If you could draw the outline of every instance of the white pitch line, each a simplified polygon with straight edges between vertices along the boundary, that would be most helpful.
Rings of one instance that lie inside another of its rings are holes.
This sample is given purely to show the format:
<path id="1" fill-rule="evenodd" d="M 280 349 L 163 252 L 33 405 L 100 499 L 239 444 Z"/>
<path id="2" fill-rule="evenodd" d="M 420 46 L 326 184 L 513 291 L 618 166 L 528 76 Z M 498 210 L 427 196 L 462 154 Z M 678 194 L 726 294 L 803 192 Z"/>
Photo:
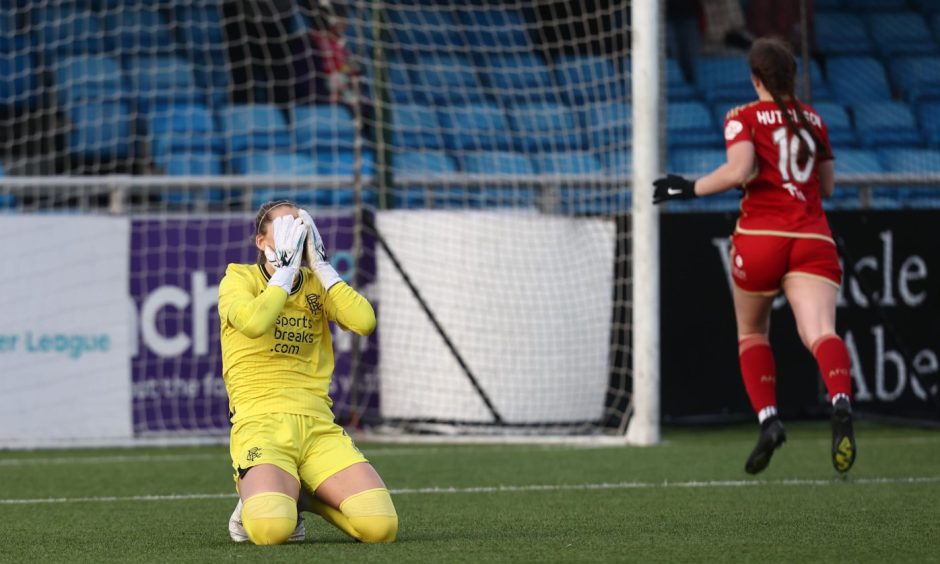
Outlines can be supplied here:
<path id="1" fill-rule="evenodd" d="M 690 488 L 723 488 L 777 486 L 838 486 L 855 484 L 860 485 L 904 485 L 940 483 L 940 476 L 923 476 L 925 477 L 873 478 L 850 479 L 844 482 L 840 480 L 787 479 L 766 481 L 754 480 L 730 480 L 665 482 L 627 482 L 572 484 L 543 484 L 495 486 L 456 487 L 399 488 L 390 490 L 392 495 L 490 493 L 509 493 L 575 491 Z M 206 493 L 202 494 L 179 494 L 159 495 L 80 497 L 66 498 L 0 499 L 0 505 L 23 505 L 95 502 L 99 503 L 153 501 L 180 501 L 235 498 L 236 493 Z"/>

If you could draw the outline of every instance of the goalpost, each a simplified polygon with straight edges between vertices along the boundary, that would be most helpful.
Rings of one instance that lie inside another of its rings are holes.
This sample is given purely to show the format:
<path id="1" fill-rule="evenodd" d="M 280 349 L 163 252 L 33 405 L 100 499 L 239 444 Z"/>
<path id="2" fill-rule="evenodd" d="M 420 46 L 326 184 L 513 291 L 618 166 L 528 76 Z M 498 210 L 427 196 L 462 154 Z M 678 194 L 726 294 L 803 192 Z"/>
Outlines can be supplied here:
<path id="1" fill-rule="evenodd" d="M 10 248 L 23 235 L 41 238 L 66 263 L 101 260 L 90 237 L 108 224 L 123 235 L 102 243 L 99 252 L 124 257 L 83 278 L 70 302 L 29 303 L 17 291 L 0 298 L 17 339 L 0 358 L 0 412 L 11 422 L 33 410 L 69 406 L 45 425 L 6 427 L 0 445 L 176 440 L 228 435 L 227 405 L 222 381 L 214 291 L 228 262 L 253 262 L 252 213 L 266 199 L 287 197 L 312 210 L 337 271 L 375 303 L 379 324 L 376 334 L 362 340 L 335 329 L 334 410 L 342 423 L 395 435 L 485 436 L 491 440 L 546 440 L 560 436 L 645 445 L 659 441 L 659 332 L 658 215 L 646 190 L 660 170 L 661 10 L 660 2 L 529 2 L 476 0 L 315 2 L 287 13 L 251 13 L 246 4 L 218 0 L 139 2 L 49 0 L 17 10 L 3 20 L 0 36 L 16 87 L 0 115 L 4 170 L 0 185 L 0 232 Z M 124 280 L 126 292 L 91 297 L 97 277 Z M 61 433 L 71 416 L 98 418 L 86 428 Z M 101 392 L 81 410 L 68 401 L 88 388 Z M 81 350 L 82 335 L 97 337 L 100 350 Z M 49 350 L 36 349 L 41 335 L 49 335 Z M 36 290 L 54 296 L 53 281 Z M 38 370 L 42 385 L 25 383 Z"/>

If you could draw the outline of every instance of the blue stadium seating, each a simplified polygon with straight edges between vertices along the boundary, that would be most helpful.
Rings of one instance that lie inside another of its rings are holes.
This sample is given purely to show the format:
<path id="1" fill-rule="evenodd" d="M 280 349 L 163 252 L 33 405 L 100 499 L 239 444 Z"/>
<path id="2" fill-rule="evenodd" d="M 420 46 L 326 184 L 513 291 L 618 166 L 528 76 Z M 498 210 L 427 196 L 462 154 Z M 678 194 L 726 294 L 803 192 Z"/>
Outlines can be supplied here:
<path id="1" fill-rule="evenodd" d="M 440 133 L 440 129 L 434 109 L 419 105 L 396 104 L 392 110 L 392 125 L 393 145 L 399 149 L 439 149 L 443 147 L 443 137 Z"/>
<path id="2" fill-rule="evenodd" d="M 0 108 L 7 108 L 15 110 L 36 105 L 38 101 L 38 93 L 36 89 L 37 74 L 33 66 L 31 57 L 25 54 L 12 52 L 1 52 L 0 57 L 0 76 L 4 77 L 0 84 Z"/>
<path id="3" fill-rule="evenodd" d="M 917 111 L 918 121 L 929 146 L 936 149 L 940 149 L 940 102 L 932 102 L 920 105 Z"/>
<path id="4" fill-rule="evenodd" d="M 915 146 L 923 143 L 912 112 L 906 104 L 891 101 L 858 103 L 852 107 L 856 126 L 861 146 L 867 148 L 877 148 L 887 146 Z"/>
<path id="5" fill-rule="evenodd" d="M 669 152 L 669 170 L 677 174 L 688 174 L 694 176 L 699 176 L 710 172 L 724 164 L 727 160 L 726 151 L 718 149 L 680 149 Z"/>
<path id="6" fill-rule="evenodd" d="M 698 98 L 698 94 L 693 86 L 687 81 L 677 60 L 671 58 L 666 60 L 666 86 L 668 99 L 670 102 L 677 101 L 687 101 Z"/>
<path id="7" fill-rule="evenodd" d="M 468 43 L 478 55 L 483 56 L 481 50 L 490 50 L 497 53 L 501 51 L 530 51 L 533 46 L 524 21 L 520 14 L 514 11 L 493 9 L 491 10 L 461 10 L 457 13 L 465 26 L 464 34 Z"/>
<path id="8" fill-rule="evenodd" d="M 318 165 L 311 157 L 294 153 L 280 152 L 256 152 L 233 158 L 231 162 L 232 170 L 236 174 L 282 176 L 318 176 Z"/>
<path id="9" fill-rule="evenodd" d="M 85 54 L 108 53 L 115 47 L 102 31 L 94 14 L 88 11 L 70 7 L 56 7 L 48 6 L 30 10 L 33 34 L 32 41 L 43 53 L 46 60 L 52 60 L 58 57 Z"/>
<path id="10" fill-rule="evenodd" d="M 895 56 L 905 54 L 936 54 L 940 49 L 937 42 L 931 35 L 924 18 L 920 14 L 905 12 L 905 13 L 875 14 L 869 15 L 869 24 L 873 39 L 880 53 L 885 57 Z"/>
<path id="11" fill-rule="evenodd" d="M 891 63 L 890 73 L 893 83 L 906 100 L 914 104 L 927 100 L 940 100 L 940 56 L 933 57 L 918 57 L 894 59 Z"/>
<path id="12" fill-rule="evenodd" d="M 285 117 L 277 107 L 272 105 L 258 104 L 254 105 L 235 105 L 219 108 L 217 112 L 221 132 L 226 140 L 226 148 L 231 157 L 235 157 L 237 153 L 289 148 L 292 143 L 291 135 Z"/>
<path id="13" fill-rule="evenodd" d="M 147 58 L 126 59 L 125 76 L 130 87 L 131 93 L 135 95 L 137 113 L 146 115 L 156 105 L 204 103 L 202 92 L 196 87 L 192 66 L 186 59 L 174 57 L 145 57 Z"/>
<path id="14" fill-rule="evenodd" d="M 105 160 L 125 158 L 130 155 L 134 144 L 131 135 L 131 121 L 129 111 L 124 102 L 103 102 L 86 100 L 79 104 L 74 104 L 68 107 L 66 115 L 70 123 L 70 131 L 68 137 L 69 152 L 75 156 L 86 159 Z"/>
<path id="15" fill-rule="evenodd" d="M 163 168 L 168 168 L 170 160 L 175 157 L 179 158 L 189 153 L 200 154 L 222 153 L 224 146 L 223 141 L 217 134 L 211 110 L 202 104 L 177 104 L 179 105 L 156 106 L 146 119 L 146 128 L 151 140 L 151 153 L 154 163 Z"/>
<path id="16" fill-rule="evenodd" d="M 355 137 L 355 127 L 352 114 L 346 107 L 338 105 L 320 105 L 316 106 L 299 106 L 294 108 L 292 119 L 294 141 L 299 151 L 306 153 L 313 151 L 319 152 L 346 151 L 352 151 Z"/>
<path id="17" fill-rule="evenodd" d="M 491 104 L 476 104 L 464 106 L 452 106 L 440 109 L 438 113 L 439 122 L 443 132 L 444 140 L 447 149 L 454 151 L 478 150 L 482 151 L 497 150 L 510 150 L 513 146 L 511 132 L 506 116 L 499 107 Z"/>
<path id="18" fill-rule="evenodd" d="M 574 116 L 567 106 L 560 104 L 544 103 L 519 105 L 507 111 L 510 126 L 516 135 L 514 139 L 516 150 L 533 152 L 540 151 L 565 151 L 582 149 L 584 141 L 578 130 Z"/>
<path id="19" fill-rule="evenodd" d="M 393 38 L 398 46 L 404 50 L 410 51 L 423 49 L 432 50 L 444 50 L 461 44 L 461 38 L 454 32 L 457 28 L 456 23 L 450 12 L 439 9 L 422 9 L 411 6 L 396 6 L 392 3 L 391 8 L 386 11 L 391 27 Z"/>
<path id="20" fill-rule="evenodd" d="M 53 66 L 56 97 L 59 103 L 66 106 L 87 101 L 125 101 L 128 97 L 119 63 L 112 58 L 100 55 L 66 57 L 56 61 Z"/>
<path id="21" fill-rule="evenodd" d="M 633 155 L 631 151 L 611 151 L 601 153 L 600 158 L 605 170 L 612 176 L 623 177 L 632 175 L 632 157 Z"/>
<path id="22" fill-rule="evenodd" d="M 616 72 L 613 62 L 608 58 L 600 56 L 561 56 L 554 62 L 554 74 L 556 82 L 560 88 L 563 99 L 571 106 L 579 106 L 589 103 L 594 103 L 611 100 L 623 101 L 628 98 L 624 80 Z"/>
<path id="23" fill-rule="evenodd" d="M 354 153 L 350 151 L 336 151 L 334 152 L 319 153 L 317 161 L 317 169 L 319 175 L 326 176 L 333 176 L 352 177 L 354 173 Z M 364 150 L 361 155 L 361 173 L 364 178 L 375 174 L 375 165 L 373 153 Z"/>
<path id="24" fill-rule="evenodd" d="M 723 139 L 721 133 L 721 127 L 715 124 L 707 106 L 701 102 L 683 102 L 669 105 L 667 109 L 667 140 L 670 148 L 687 147 L 711 147 L 715 148 L 723 146 Z"/>
<path id="25" fill-rule="evenodd" d="M 874 151 L 862 149 L 834 150 L 835 158 L 834 165 L 836 176 L 835 188 L 832 197 L 824 201 L 825 209 L 858 209 L 861 203 L 858 186 L 839 181 L 840 176 L 848 174 L 883 173 L 884 168 Z"/>
<path id="26" fill-rule="evenodd" d="M 887 171 L 903 173 L 940 173 L 940 151 L 925 149 L 885 149 L 877 152 Z M 933 208 L 940 207 L 940 192 L 934 187 L 911 186 L 876 188 L 873 192 L 873 199 L 884 208 L 883 201 L 894 202 L 897 207 L 928 207 Z"/>
<path id="27" fill-rule="evenodd" d="M 581 152 L 561 152 L 557 153 L 543 153 L 531 158 L 536 172 L 542 174 L 567 175 L 597 175 L 604 171 L 601 163 L 596 156 L 591 153 Z"/>
<path id="28" fill-rule="evenodd" d="M 856 136 L 848 113 L 845 107 L 840 104 L 832 102 L 821 102 L 813 104 L 813 107 L 822 119 L 828 131 L 831 145 L 836 149 L 843 147 L 853 147 L 857 145 L 858 141 Z"/>
<path id="29" fill-rule="evenodd" d="M 616 102 L 609 102 L 602 104 L 591 104 L 582 108 L 578 115 L 581 127 L 586 131 L 589 141 L 589 146 L 597 150 L 623 149 L 631 144 L 632 126 L 632 107 L 630 103 Z"/>
<path id="30" fill-rule="evenodd" d="M 846 104 L 871 101 L 888 100 L 892 97 L 883 67 L 879 61 L 870 57 L 834 57 L 829 59 L 827 66 L 828 76 L 828 81 L 837 100 Z"/>
<path id="31" fill-rule="evenodd" d="M 519 153 L 505 152 L 480 152 L 463 155 L 461 166 L 466 173 L 481 175 L 507 176 L 530 175 L 535 173 L 533 164 L 527 157 Z M 514 183 L 511 178 L 507 178 L 508 184 L 501 186 L 488 186 L 482 189 L 471 189 L 466 192 L 465 201 L 473 206 L 484 207 L 533 207 L 536 202 L 536 191 L 533 187 Z"/>
<path id="32" fill-rule="evenodd" d="M 174 25 L 176 29 L 177 43 L 193 63 L 196 83 L 207 93 L 215 106 L 227 103 L 230 86 L 230 76 L 227 64 L 228 59 L 226 51 L 218 2 L 199 0 L 191 3 L 187 2 L 176 3 L 174 7 Z"/>
<path id="33" fill-rule="evenodd" d="M 828 101 L 832 99 L 830 90 L 825 80 L 819 63 L 813 58 L 810 65 L 810 76 L 811 98 L 815 102 Z M 795 94 L 799 97 L 810 99 L 806 96 L 805 91 L 802 87 L 803 81 L 802 61 L 797 58 L 797 69 L 795 89 Z"/>
<path id="34" fill-rule="evenodd" d="M 756 96 L 750 78 L 750 71 L 745 57 L 733 56 L 712 56 L 710 57 L 700 57 L 696 63 L 696 75 L 699 89 L 708 103 L 725 102 L 736 102 L 741 103 L 751 100 Z"/>
<path id="35" fill-rule="evenodd" d="M 186 152 L 181 154 L 169 154 L 165 162 L 164 168 L 166 175 L 181 176 L 218 176 L 223 174 L 223 165 L 218 154 L 210 153 Z"/>
<path id="36" fill-rule="evenodd" d="M 551 100 L 552 81 L 551 76 L 547 67 L 538 56 L 530 52 L 524 53 L 503 53 L 486 56 L 486 71 L 482 73 L 483 82 L 489 89 L 488 94 L 501 100 L 508 105 L 518 102 L 535 102 Z"/>
<path id="37" fill-rule="evenodd" d="M 423 86 L 427 91 L 427 98 L 440 105 L 479 103 L 485 101 L 485 94 L 469 60 L 463 56 L 445 53 L 429 53 L 418 57 L 412 75 L 414 82 Z"/>
<path id="38" fill-rule="evenodd" d="M 402 177 L 415 176 L 425 177 L 450 175 L 457 172 L 456 162 L 444 152 L 425 151 L 398 153 L 394 155 L 393 168 L 396 182 L 391 194 L 392 206 L 397 208 L 448 207 L 446 203 L 452 199 L 459 201 L 465 192 L 463 188 L 452 188 L 442 185 L 429 186 L 403 185 Z"/>
<path id="39" fill-rule="evenodd" d="M 117 9 L 107 10 L 104 14 L 104 32 L 110 43 L 118 49 L 122 56 L 134 57 L 172 54 L 173 43 L 169 31 L 169 26 L 160 12 L 158 4 L 155 3 L 145 8 L 138 4 L 132 6 L 124 5 Z"/>
<path id="40" fill-rule="evenodd" d="M 874 45 L 868 34 L 865 23 L 862 18 L 854 14 L 844 13 L 819 13 L 815 19 L 815 27 L 816 47 L 819 52 L 825 55 L 868 55 L 874 51 Z"/>
<path id="41" fill-rule="evenodd" d="M 427 88 L 422 88 L 420 83 L 416 81 L 407 68 L 411 65 L 398 58 L 387 59 L 388 89 L 394 104 L 418 104 L 422 105 L 430 103 L 431 99 Z M 375 80 L 374 69 L 371 65 L 367 65 L 366 70 L 371 82 Z"/>

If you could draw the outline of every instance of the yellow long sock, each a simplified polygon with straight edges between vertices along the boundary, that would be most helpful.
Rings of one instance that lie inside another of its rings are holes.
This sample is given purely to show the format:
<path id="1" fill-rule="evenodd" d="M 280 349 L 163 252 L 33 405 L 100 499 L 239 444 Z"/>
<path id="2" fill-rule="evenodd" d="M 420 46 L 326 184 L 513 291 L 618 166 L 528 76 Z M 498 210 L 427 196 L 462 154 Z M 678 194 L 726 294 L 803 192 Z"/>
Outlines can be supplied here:
<path id="1" fill-rule="evenodd" d="M 262 545 L 282 544 L 287 541 L 297 525 L 297 506 L 295 501 L 291 496 L 278 492 L 269 492 L 251 496 L 243 502 L 242 515 L 242 522 L 250 540 L 255 544 Z"/>
<path id="2" fill-rule="evenodd" d="M 301 510 L 309 510 L 319 515 L 351 537 L 365 543 L 390 543 L 396 539 L 398 527 L 398 517 L 387 488 L 374 488 L 351 496 L 342 502 L 338 510 L 311 496 L 302 496 Z"/>

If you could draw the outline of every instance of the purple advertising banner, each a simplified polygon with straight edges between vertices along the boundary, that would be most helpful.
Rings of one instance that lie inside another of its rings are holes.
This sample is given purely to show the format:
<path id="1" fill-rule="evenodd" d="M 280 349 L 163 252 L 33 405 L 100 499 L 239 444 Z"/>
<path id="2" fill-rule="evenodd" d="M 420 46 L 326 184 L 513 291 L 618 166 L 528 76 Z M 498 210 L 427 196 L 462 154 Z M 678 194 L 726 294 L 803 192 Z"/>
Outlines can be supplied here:
<path id="1" fill-rule="evenodd" d="M 182 216 L 177 218 L 135 219 L 132 224 L 130 274 L 130 293 L 135 306 L 137 337 L 132 351 L 133 423 L 135 434 L 191 432 L 200 433 L 226 433 L 229 429 L 227 396 L 222 378 L 217 305 L 219 283 L 229 263 L 253 263 L 258 256 L 253 241 L 253 216 L 218 216 L 210 217 Z M 366 418 L 378 408 L 375 380 L 377 361 L 377 332 L 361 341 L 356 382 L 352 381 L 352 337 L 333 326 L 336 365 L 331 390 L 336 416 L 341 421 L 354 417 Z M 375 273 L 374 240 L 363 236 L 361 262 L 356 266 L 352 253 L 354 217 L 348 215 L 317 217 L 316 223 L 327 245 L 331 260 L 344 280 L 351 282 L 355 272 L 357 289 L 368 295 Z"/>

